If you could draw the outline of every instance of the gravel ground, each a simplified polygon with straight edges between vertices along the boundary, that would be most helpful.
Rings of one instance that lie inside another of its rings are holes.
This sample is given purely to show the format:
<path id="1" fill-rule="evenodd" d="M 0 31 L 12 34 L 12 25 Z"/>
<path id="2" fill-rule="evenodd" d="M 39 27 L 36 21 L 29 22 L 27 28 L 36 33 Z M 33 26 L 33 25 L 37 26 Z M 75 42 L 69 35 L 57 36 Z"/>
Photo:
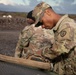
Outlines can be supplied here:
<path id="1" fill-rule="evenodd" d="M 37 69 L 26 67 L 18 65 L 8 63 L 2 62 L 0 62 L 0 75 L 57 75 L 57 74 L 44 71 Z"/>
<path id="2" fill-rule="evenodd" d="M 0 54 L 9 55 L 10 56 L 14 56 L 14 53 L 16 45 L 18 40 L 19 34 L 21 32 L 17 31 L 0 31 Z"/>

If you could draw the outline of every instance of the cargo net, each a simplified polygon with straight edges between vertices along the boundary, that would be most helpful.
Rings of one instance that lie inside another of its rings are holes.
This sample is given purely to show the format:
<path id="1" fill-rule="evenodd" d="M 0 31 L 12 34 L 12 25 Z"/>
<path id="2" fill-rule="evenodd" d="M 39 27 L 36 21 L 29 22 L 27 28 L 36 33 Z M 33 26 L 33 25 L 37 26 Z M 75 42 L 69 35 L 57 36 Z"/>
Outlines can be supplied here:
<path id="1" fill-rule="evenodd" d="M 0 75 L 53 75 L 49 72 L 47 72 L 43 70 L 39 69 L 32 68 L 28 67 L 20 66 L 22 65 L 13 64 L 1 61 L 0 62 Z"/>

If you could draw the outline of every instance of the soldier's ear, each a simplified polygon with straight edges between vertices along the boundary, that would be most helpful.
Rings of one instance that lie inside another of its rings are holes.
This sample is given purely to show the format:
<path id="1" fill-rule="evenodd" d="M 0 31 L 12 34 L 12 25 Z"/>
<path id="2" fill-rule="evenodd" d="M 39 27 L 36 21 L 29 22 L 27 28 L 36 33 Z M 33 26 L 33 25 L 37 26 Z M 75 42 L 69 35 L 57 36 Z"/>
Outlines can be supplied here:
<path id="1" fill-rule="evenodd" d="M 51 14 L 50 10 L 48 8 L 47 10 L 46 8 L 45 13 L 50 16 Z"/>

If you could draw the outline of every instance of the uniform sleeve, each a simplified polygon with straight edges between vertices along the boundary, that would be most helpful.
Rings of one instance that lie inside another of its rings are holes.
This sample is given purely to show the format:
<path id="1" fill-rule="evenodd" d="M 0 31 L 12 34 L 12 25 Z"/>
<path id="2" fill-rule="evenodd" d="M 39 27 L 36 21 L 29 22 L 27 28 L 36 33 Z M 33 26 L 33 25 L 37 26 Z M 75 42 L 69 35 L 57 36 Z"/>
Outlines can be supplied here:
<path id="1" fill-rule="evenodd" d="M 72 49 L 74 46 L 74 28 L 70 27 L 69 23 L 68 25 L 64 24 L 66 25 L 62 25 L 65 27 L 61 27 L 59 31 L 55 33 L 55 43 L 54 41 L 53 46 L 50 51 L 49 54 L 47 52 L 46 56 L 47 56 L 51 59 L 53 59 L 58 56 L 65 53 L 69 53 L 70 49 Z"/>
<path id="2" fill-rule="evenodd" d="M 32 29 L 28 28 L 27 28 L 21 32 L 19 38 L 15 51 L 15 57 L 21 57 L 22 56 L 22 52 L 26 46 L 27 47 L 28 47 L 30 40 L 33 35 Z"/>
<path id="3" fill-rule="evenodd" d="M 22 35 L 21 37 L 21 33 L 20 32 L 19 38 L 15 51 L 15 57 L 19 57 L 20 59 L 20 56 L 22 49 L 20 49 L 20 42 Z"/>

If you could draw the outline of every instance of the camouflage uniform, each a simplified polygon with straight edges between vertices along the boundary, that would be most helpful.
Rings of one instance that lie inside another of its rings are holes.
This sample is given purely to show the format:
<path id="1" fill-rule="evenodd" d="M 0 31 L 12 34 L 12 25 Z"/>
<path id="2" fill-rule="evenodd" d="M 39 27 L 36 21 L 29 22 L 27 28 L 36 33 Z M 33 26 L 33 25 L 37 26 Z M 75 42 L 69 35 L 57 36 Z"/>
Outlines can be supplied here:
<path id="1" fill-rule="evenodd" d="M 41 54 L 41 50 L 45 49 L 47 47 L 51 47 L 51 45 L 53 41 L 52 37 L 53 39 L 53 34 L 51 33 L 54 33 L 49 31 L 51 30 L 42 29 L 40 25 L 40 27 L 36 27 L 33 25 L 29 26 L 26 26 L 22 31 L 20 35 L 19 39 L 15 52 L 15 57 L 20 57 L 29 59 L 33 59 L 33 57 L 36 57 L 41 59 L 42 60 L 43 60 Z"/>
<path id="2" fill-rule="evenodd" d="M 54 30 L 55 43 L 54 41 L 53 47 L 50 51 L 49 49 L 47 53 L 45 49 L 44 52 L 43 51 L 45 57 L 52 59 L 53 59 L 53 63 L 55 64 L 54 67 L 54 71 L 56 71 L 61 75 L 65 75 L 63 74 L 68 75 L 75 75 L 76 73 L 76 24 L 73 19 L 71 19 L 70 19 L 67 15 L 63 16 L 57 24 L 55 28 L 54 26 L 53 32 Z"/>
<path id="3" fill-rule="evenodd" d="M 53 70 L 59 74 L 62 75 L 76 75 L 76 24 L 74 20 L 68 17 L 68 15 L 66 15 L 61 18 L 53 29 L 54 35 L 54 42 L 52 46 L 52 48 L 47 48 L 42 51 L 42 55 L 47 58 L 51 59 L 54 64 L 54 66 Z M 39 4 L 38 4 L 33 11 L 33 18 L 34 16 L 36 20 L 35 24 L 37 24 L 37 23 L 40 19 L 42 15 L 44 10 L 49 7 L 51 6 L 43 2 Z"/>

